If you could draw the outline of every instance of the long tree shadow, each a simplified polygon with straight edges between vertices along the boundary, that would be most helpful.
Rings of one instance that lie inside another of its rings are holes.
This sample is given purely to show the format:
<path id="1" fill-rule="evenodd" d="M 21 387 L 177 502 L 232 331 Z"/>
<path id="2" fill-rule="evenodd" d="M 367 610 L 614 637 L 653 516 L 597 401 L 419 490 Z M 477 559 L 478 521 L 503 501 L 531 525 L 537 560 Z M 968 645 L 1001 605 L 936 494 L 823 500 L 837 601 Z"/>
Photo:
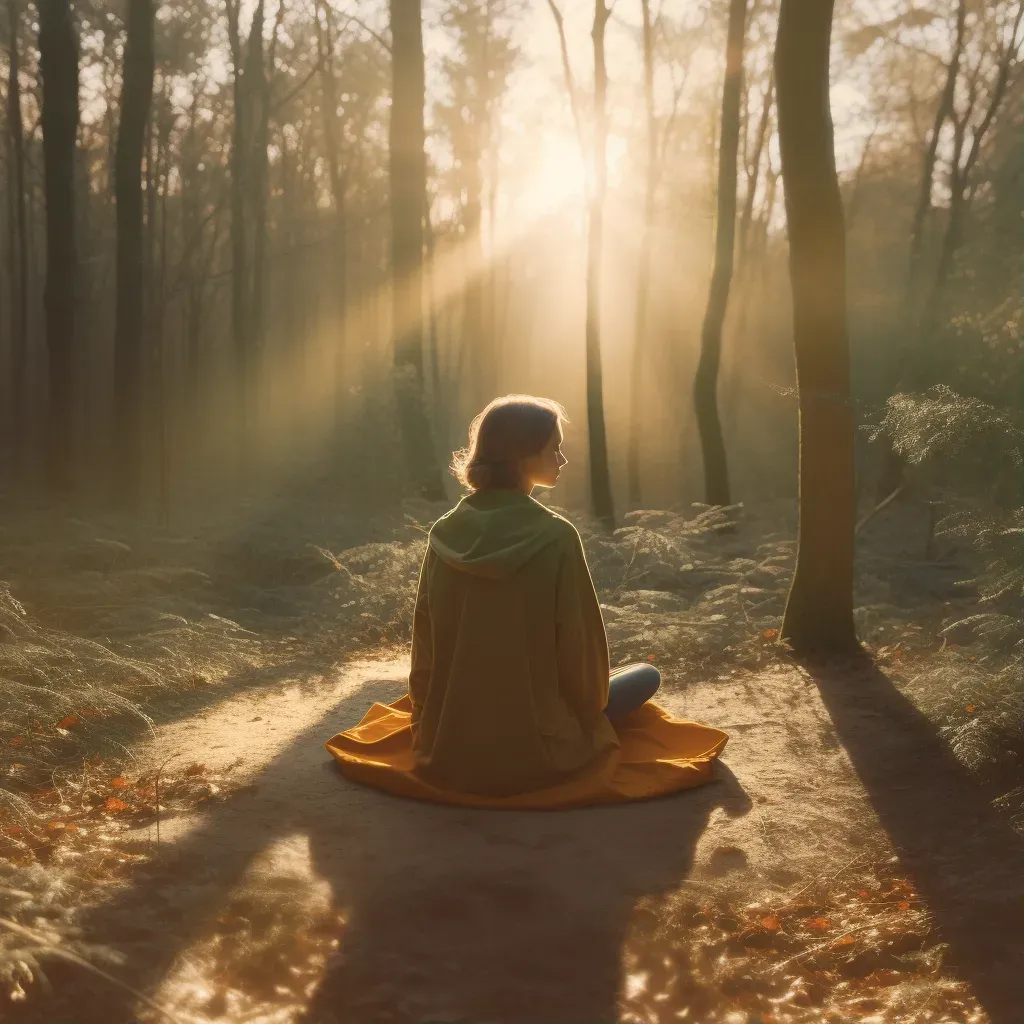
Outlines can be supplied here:
<path id="1" fill-rule="evenodd" d="M 809 667 L 836 730 L 879 818 L 932 913 L 941 935 L 950 947 L 950 964 L 970 985 L 995 1024 L 1024 1021 L 1021 980 L 1024 975 L 1024 842 L 990 801 L 998 794 L 969 775 L 930 720 L 866 657 L 844 671 Z"/>
<path id="2" fill-rule="evenodd" d="M 85 941 L 113 948 L 124 958 L 113 973 L 139 990 L 150 994 L 211 930 L 254 859 L 277 842 L 307 847 L 313 873 L 328 883 L 339 918 L 340 955 L 329 963 L 301 1019 L 309 1024 L 446 1019 L 529 1021 L 615 1021 L 623 982 L 621 956 L 633 908 L 644 897 L 676 889 L 692 868 L 696 845 L 716 807 L 731 815 L 747 813 L 751 804 L 728 769 L 718 765 L 719 779 L 707 787 L 673 797 L 628 805 L 559 812 L 479 811 L 400 799 L 350 783 L 337 772 L 321 744 L 332 732 L 356 723 L 372 699 L 393 700 L 403 688 L 396 680 L 371 680 L 294 738 L 260 773 L 254 789 L 212 808 L 162 854 L 159 864 L 89 913 L 82 923 Z M 134 1018 L 130 999 L 104 982 L 88 980 L 72 965 L 55 977 L 57 996 L 23 1019 L 96 1024 L 125 1024 Z M 271 890 L 262 927 L 273 932 L 273 919 L 288 917 L 287 896 Z M 210 1017 L 225 1012 L 212 998 Z"/>

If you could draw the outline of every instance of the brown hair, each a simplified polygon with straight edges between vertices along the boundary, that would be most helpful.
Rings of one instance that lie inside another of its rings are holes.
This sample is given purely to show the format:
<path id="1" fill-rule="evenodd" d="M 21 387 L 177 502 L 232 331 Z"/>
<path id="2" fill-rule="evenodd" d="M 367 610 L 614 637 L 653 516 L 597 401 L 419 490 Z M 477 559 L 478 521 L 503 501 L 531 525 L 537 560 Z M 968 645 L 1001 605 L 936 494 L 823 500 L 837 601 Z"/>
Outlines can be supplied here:
<path id="1" fill-rule="evenodd" d="M 469 445 L 453 454 L 451 471 L 463 486 L 474 491 L 490 489 L 510 489 L 519 486 L 520 460 L 541 453 L 557 428 L 568 421 L 564 408 L 553 400 L 526 395 L 508 395 L 492 401 L 472 422 L 469 429 Z"/>

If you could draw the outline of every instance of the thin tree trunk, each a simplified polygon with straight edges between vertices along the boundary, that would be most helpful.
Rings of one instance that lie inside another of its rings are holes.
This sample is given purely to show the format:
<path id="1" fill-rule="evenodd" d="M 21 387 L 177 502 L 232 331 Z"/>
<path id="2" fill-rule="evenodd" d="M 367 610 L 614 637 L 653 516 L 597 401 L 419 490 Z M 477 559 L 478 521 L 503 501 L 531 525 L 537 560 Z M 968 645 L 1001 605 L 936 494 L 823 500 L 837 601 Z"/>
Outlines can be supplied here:
<path id="1" fill-rule="evenodd" d="M 644 221 L 638 263 L 630 405 L 630 417 L 627 458 L 629 501 L 633 510 L 641 507 L 642 497 L 640 448 L 644 385 L 645 358 L 649 349 L 647 337 L 650 295 L 650 273 L 658 168 L 658 133 L 654 102 L 654 44 L 650 0 L 641 0 L 644 95 L 647 149 L 645 175 Z"/>
<path id="2" fill-rule="evenodd" d="M 854 421 L 851 398 L 849 342 L 846 321 L 846 265 L 843 211 L 836 170 L 829 98 L 829 53 L 834 0 L 782 0 L 775 58 L 780 147 L 790 249 L 795 354 L 800 418 L 798 547 L 795 572 L 780 633 L 800 654 L 847 654 L 857 649 L 853 612 L 854 528 Z"/>
<path id="3" fill-rule="evenodd" d="M 139 501 L 143 450 L 142 412 L 144 391 L 143 358 L 146 343 L 144 317 L 142 161 L 155 72 L 154 35 L 154 8 L 152 0 L 130 0 L 128 5 L 120 121 L 115 154 L 114 185 L 116 208 L 116 297 L 114 351 L 114 451 L 119 497 L 133 507 Z"/>
<path id="4" fill-rule="evenodd" d="M 39 0 L 39 44 L 42 87 L 42 123 L 46 212 L 46 279 L 44 297 L 47 348 L 49 353 L 47 432 L 47 464 L 50 487 L 55 496 L 69 496 L 72 486 L 75 317 L 77 262 L 75 222 L 75 156 L 78 119 L 78 42 L 70 0 Z"/>
<path id="5" fill-rule="evenodd" d="M 746 265 L 749 252 L 749 232 L 753 222 L 753 215 L 763 153 L 768 138 L 774 94 L 774 70 L 770 74 L 764 98 L 753 151 L 746 166 L 746 190 L 743 209 L 740 217 L 739 236 L 739 250 L 737 264 L 737 272 L 741 274 Z"/>
<path id="6" fill-rule="evenodd" d="M 275 69 L 276 48 L 284 12 L 284 0 L 279 1 L 267 53 L 264 59 L 261 18 L 258 36 L 249 40 L 249 69 L 247 73 L 259 113 L 251 155 L 253 163 L 252 190 L 254 233 L 251 297 L 251 361 L 253 408 L 253 426 L 258 426 L 265 398 L 263 391 L 266 380 L 264 369 L 266 336 L 266 253 L 268 238 L 268 196 L 267 192 L 269 171 L 268 152 L 272 81 Z"/>
<path id="7" fill-rule="evenodd" d="M 410 480 L 419 496 L 441 501 L 445 495 L 435 454 L 432 433 L 424 399 L 423 358 L 423 227 L 425 182 L 424 131 L 425 80 L 421 0 L 389 0 L 392 45 L 392 98 L 389 128 L 389 152 L 391 195 L 391 252 L 394 379 L 399 421 Z"/>
<path id="8" fill-rule="evenodd" d="M 747 0 L 730 0 L 719 148 L 718 199 L 714 262 L 707 304 L 701 335 L 701 349 L 694 387 L 695 414 L 702 448 L 705 486 L 705 503 L 712 506 L 726 506 L 731 504 L 726 455 L 719 414 L 717 395 L 723 328 L 728 302 L 734 262 L 737 197 L 737 177 L 745 24 Z"/>
<path id="9" fill-rule="evenodd" d="M 596 0 L 592 35 L 594 62 L 594 177 L 589 207 L 586 294 L 586 382 L 590 467 L 591 499 L 593 515 L 609 530 L 614 529 L 615 517 L 609 465 L 603 399 L 603 382 L 601 340 L 601 278 L 603 247 L 603 220 L 607 181 L 607 71 L 605 57 L 605 31 L 611 12 L 604 0 Z"/>
<path id="10" fill-rule="evenodd" d="M 250 416 L 249 404 L 250 342 L 248 247 L 246 223 L 248 176 L 247 172 L 249 87 L 247 62 L 244 57 L 239 24 L 241 0 L 227 0 L 228 33 L 233 69 L 233 129 L 230 162 L 231 196 L 231 242 L 232 264 L 231 291 L 231 329 L 235 360 L 235 423 L 238 466 L 241 477 L 245 479 L 248 467 Z M 252 23 L 262 39 L 263 0 L 258 0 Z M 250 30 L 250 49 L 255 40 Z"/>
<path id="11" fill-rule="evenodd" d="M 953 116 L 957 81 L 964 47 L 967 6 L 967 0 L 960 0 L 957 11 L 956 22 L 951 58 L 946 70 L 946 78 L 924 155 L 918 198 L 912 223 L 909 257 L 909 269 L 906 301 L 909 310 L 915 307 L 915 293 L 919 278 L 920 261 L 925 222 L 930 208 L 939 139 L 946 121 Z"/>
<path id="12" fill-rule="evenodd" d="M 334 321 L 331 327 L 334 352 L 334 404 L 336 433 L 338 437 L 344 414 L 344 375 L 348 328 L 347 247 L 346 205 L 348 186 L 348 171 L 342 172 L 340 150 L 337 137 L 337 83 L 333 64 L 334 46 L 330 20 L 331 9 L 327 3 L 323 3 L 323 21 L 318 11 L 316 20 L 321 96 L 322 128 L 327 156 L 328 170 L 336 221 L 331 248 L 333 259 L 332 292 L 334 299 Z"/>
<path id="13" fill-rule="evenodd" d="M 24 131 L 21 105 L 19 35 L 21 17 L 19 0 L 9 0 L 8 11 L 9 17 L 8 138 L 9 149 L 8 176 L 10 223 L 9 277 L 10 281 L 10 326 L 12 355 L 11 378 L 11 405 L 15 444 L 14 457 L 19 468 L 25 455 L 27 432 L 26 415 L 28 334 L 28 293 L 29 281 L 27 219 L 25 180 Z"/>

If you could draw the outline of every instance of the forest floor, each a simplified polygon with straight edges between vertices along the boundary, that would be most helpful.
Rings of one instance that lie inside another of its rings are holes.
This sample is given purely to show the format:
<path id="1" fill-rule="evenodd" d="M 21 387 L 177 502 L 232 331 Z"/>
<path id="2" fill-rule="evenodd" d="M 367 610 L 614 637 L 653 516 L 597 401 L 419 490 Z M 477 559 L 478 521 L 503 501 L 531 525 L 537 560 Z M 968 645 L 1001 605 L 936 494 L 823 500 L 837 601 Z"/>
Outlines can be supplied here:
<path id="1" fill-rule="evenodd" d="M 643 529 L 620 537 L 618 561 L 585 532 L 617 663 L 652 653 L 666 671 L 659 702 L 674 714 L 724 728 L 731 737 L 713 784 L 666 799 L 564 812 L 475 811 L 403 800 L 350 783 L 337 772 L 322 742 L 359 719 L 371 702 L 397 699 L 406 684 L 401 639 L 423 539 L 415 523 L 380 522 L 380 541 L 358 547 L 342 528 L 312 516 L 282 546 L 280 521 L 269 515 L 242 543 L 168 539 L 99 539 L 80 522 L 36 550 L 20 534 L 10 591 L 26 603 L 7 640 L 23 670 L 91 674 L 46 721 L 3 731 L 7 806 L 0 814 L 0 965 L 11 1021 L 31 1024 L 424 1022 L 590 1024 L 609 1022 L 1024 1022 L 1018 986 L 1024 965 L 1024 840 L 997 799 L 1009 787 L 976 770 L 948 700 L 975 726 L 972 690 L 921 700 L 914 681 L 951 671 L 969 681 L 976 654 L 964 654 L 875 594 L 859 604 L 862 631 L 874 631 L 873 658 L 823 669 L 796 665 L 772 643 L 779 542 L 762 522 L 729 540 L 653 512 Z M 149 715 L 145 729 L 130 710 L 95 706 L 114 678 L 119 697 Z M 105 585 L 114 612 L 106 619 L 96 593 Z"/>

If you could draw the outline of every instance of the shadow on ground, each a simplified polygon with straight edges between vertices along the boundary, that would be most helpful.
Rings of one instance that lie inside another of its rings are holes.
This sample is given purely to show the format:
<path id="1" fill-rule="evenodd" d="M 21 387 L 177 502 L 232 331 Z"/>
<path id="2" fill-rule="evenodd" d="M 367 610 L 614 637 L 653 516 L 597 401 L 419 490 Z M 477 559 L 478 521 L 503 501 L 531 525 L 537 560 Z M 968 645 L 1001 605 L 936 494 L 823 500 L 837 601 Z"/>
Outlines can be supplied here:
<path id="1" fill-rule="evenodd" d="M 403 685 L 391 680 L 369 681 L 313 726 L 296 736 L 263 770 L 254 789 L 208 810 L 195 826 L 162 852 L 160 863 L 90 913 L 83 923 L 84 940 L 115 948 L 124 959 L 111 973 L 175 1008 L 173 977 L 209 934 L 260 855 L 277 842 L 328 885 L 336 911 L 338 950 L 322 967 L 299 1017 L 303 1024 L 428 1020 L 601 1022 L 617 1020 L 624 987 L 623 951 L 638 902 L 676 890 L 691 871 L 696 845 L 716 808 L 731 816 L 746 814 L 751 804 L 725 766 L 710 786 L 667 798 L 629 805 L 558 812 L 477 811 L 404 800 L 357 786 L 341 777 L 321 746 L 335 731 L 355 723 L 371 701 L 397 698 Z M 127 995 L 69 965 L 54 976 L 56 995 L 44 1005 L 26 1009 L 23 1019 L 80 1024 L 128 1024 L 140 1010 Z M 263 887 L 268 912 L 259 926 L 269 933 L 288 911 L 288 888 Z M 198 1019 L 230 1019 L 212 976 L 209 1000 Z"/>
<path id="2" fill-rule="evenodd" d="M 876 813 L 950 948 L 949 966 L 969 983 L 994 1024 L 1017 1024 L 1024 1019 L 1021 996 L 1024 973 L 1024 842 L 990 801 L 999 794 L 979 784 L 956 759 L 932 722 L 866 657 L 846 671 L 811 670 L 829 714 Z"/>

